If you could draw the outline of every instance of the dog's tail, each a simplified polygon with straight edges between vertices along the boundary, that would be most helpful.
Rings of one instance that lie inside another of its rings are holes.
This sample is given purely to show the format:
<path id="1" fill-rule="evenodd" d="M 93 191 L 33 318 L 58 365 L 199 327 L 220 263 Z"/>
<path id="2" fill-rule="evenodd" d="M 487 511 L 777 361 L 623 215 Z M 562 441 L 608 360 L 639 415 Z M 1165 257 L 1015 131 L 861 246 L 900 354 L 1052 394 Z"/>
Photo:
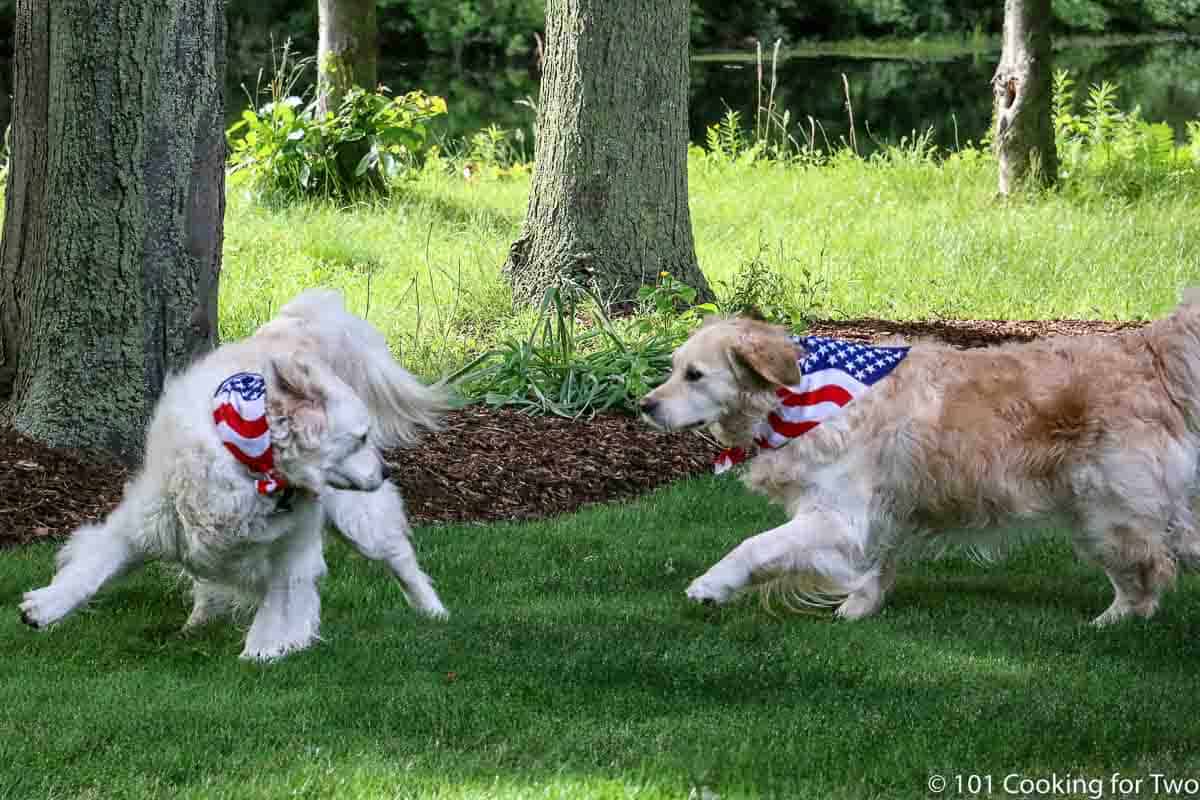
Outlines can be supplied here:
<path id="1" fill-rule="evenodd" d="M 347 311 L 340 292 L 316 289 L 303 292 L 280 309 L 279 317 L 298 319 L 316 343 L 323 361 L 365 401 L 373 416 L 376 445 L 385 448 L 414 444 L 422 430 L 438 430 L 441 426 L 441 416 L 450 406 L 448 393 L 441 385 L 425 385 L 393 359 L 384 336 L 367 321 Z"/>

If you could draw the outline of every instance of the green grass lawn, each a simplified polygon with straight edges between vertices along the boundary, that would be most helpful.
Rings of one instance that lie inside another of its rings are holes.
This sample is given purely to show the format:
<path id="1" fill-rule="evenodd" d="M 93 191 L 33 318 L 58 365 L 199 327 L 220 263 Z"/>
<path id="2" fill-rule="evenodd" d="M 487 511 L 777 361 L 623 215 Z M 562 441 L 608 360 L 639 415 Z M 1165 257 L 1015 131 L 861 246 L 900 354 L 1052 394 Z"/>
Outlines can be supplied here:
<path id="1" fill-rule="evenodd" d="M 1097 181 L 1094 196 L 1070 191 L 1006 203 L 995 199 L 995 165 L 988 160 L 956 157 L 943 164 L 922 158 L 899 156 L 885 162 L 841 158 L 824 168 L 713 164 L 700 157 L 692 158 L 690 199 L 699 262 L 711 282 L 727 281 L 757 255 L 810 288 L 812 312 L 822 317 L 869 316 L 892 318 L 1131 318 L 1157 316 L 1171 309 L 1182 286 L 1200 281 L 1200 237 L 1194 218 L 1200 187 L 1193 178 L 1163 179 L 1137 196 L 1121 195 Z M 411 368 L 429 377 L 448 372 L 494 342 L 495 332 L 513 324 L 509 294 L 498 271 L 524 217 L 528 180 L 466 182 L 454 176 L 429 173 L 403 186 L 389 202 L 342 211 L 318 204 L 271 212 L 235 195 L 230 198 L 221 293 L 221 335 L 228 339 L 247 335 L 299 289 L 319 283 L 343 288 L 353 311 L 369 314 Z"/>
<path id="2" fill-rule="evenodd" d="M 444 625 L 418 619 L 381 567 L 332 544 L 323 595 L 325 644 L 266 668 L 237 661 L 243 631 L 221 624 L 192 639 L 177 634 L 187 614 L 183 585 L 169 569 L 149 569 L 106 590 L 89 609 L 44 635 L 25 630 L 13 612 L 0 617 L 0 692 L 4 698 L 0 798 L 411 798 L 636 798 L 736 797 L 925 797 L 929 775 L 991 774 L 998 783 L 1007 775 L 1196 775 L 1200 770 L 1200 716 L 1195 713 L 1200 587 L 1186 578 L 1155 619 L 1096 631 L 1085 623 L 1107 606 L 1111 593 L 1102 572 L 1076 563 L 1064 541 L 1036 545 L 989 569 L 956 558 L 904 571 L 883 616 L 856 624 L 768 614 L 752 601 L 717 610 L 689 607 L 681 597 L 685 585 L 745 535 L 778 523 L 781 515 L 726 476 L 682 483 L 640 501 L 535 524 L 420 528 L 415 537 L 420 556 L 453 613 Z M 41 546 L 6 552 L 0 562 L 0 603 L 12 610 L 21 590 L 44 583 L 52 572 L 52 549 Z"/>

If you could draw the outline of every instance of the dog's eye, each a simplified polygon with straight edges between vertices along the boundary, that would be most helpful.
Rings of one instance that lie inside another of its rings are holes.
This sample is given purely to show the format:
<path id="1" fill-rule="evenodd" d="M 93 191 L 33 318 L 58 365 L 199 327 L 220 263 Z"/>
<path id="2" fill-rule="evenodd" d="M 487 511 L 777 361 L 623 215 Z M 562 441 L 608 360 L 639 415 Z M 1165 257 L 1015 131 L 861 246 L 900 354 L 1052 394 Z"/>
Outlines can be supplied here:
<path id="1" fill-rule="evenodd" d="M 691 382 L 699 381 L 703 377 L 703 373 L 694 367 L 690 365 L 685 371 L 684 376 L 685 380 Z"/>

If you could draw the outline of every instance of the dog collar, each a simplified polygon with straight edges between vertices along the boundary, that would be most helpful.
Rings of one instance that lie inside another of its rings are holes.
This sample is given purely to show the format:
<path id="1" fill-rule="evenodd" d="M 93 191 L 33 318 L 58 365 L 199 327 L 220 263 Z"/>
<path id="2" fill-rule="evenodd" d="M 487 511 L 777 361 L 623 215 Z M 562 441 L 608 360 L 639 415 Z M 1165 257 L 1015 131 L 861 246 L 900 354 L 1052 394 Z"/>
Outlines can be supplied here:
<path id="1" fill-rule="evenodd" d="M 255 476 L 256 491 L 269 497 L 279 493 L 280 505 L 289 507 L 293 493 L 284 477 L 275 467 L 265 402 L 266 384 L 261 373 L 240 372 L 224 379 L 213 396 L 213 417 L 220 440 L 227 450 Z"/>
<path id="2" fill-rule="evenodd" d="M 776 407 L 755 427 L 754 444 L 757 449 L 751 452 L 742 447 L 727 448 L 714 459 L 714 473 L 720 474 L 745 461 L 761 450 L 779 449 L 839 413 L 851 402 L 891 373 L 909 352 L 909 347 L 879 347 L 825 337 L 790 337 L 797 350 L 797 362 L 803 379 L 796 385 L 777 387 L 776 392 Z"/>

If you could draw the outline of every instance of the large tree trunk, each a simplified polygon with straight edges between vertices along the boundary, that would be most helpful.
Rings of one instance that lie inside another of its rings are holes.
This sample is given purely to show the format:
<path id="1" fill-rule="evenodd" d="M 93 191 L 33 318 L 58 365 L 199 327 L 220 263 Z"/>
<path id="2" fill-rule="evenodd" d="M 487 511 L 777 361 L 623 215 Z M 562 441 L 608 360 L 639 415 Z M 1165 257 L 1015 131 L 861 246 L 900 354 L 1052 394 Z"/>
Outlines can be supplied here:
<path id="1" fill-rule="evenodd" d="M 355 85 L 373 91 L 377 83 L 377 62 L 378 54 L 376 8 L 376 0 L 319 0 L 319 38 L 318 53 L 319 75 L 319 106 L 322 112 L 336 109 L 345 93 Z"/>
<path id="2" fill-rule="evenodd" d="M 1052 114 L 1051 0 L 1006 0 L 1001 61 L 993 79 L 995 100 L 994 113 L 996 127 L 995 148 L 999 163 L 999 192 L 1006 196 L 1026 183 L 1047 186 L 1056 182 L 1058 168 Z"/>
<path id="3" fill-rule="evenodd" d="M 596 287 L 608 298 L 630 300 L 642 284 L 654 283 L 663 270 L 712 296 L 695 256 L 688 202 L 687 171 L 688 121 L 688 0 L 663 0 L 650 4 L 637 0 L 548 0 L 546 45 L 537 123 L 536 164 L 522 237 L 513 244 L 505 267 L 517 303 L 538 303 L 546 289 L 565 280 Z"/>
<path id="4" fill-rule="evenodd" d="M 223 232 L 225 151 L 223 106 L 225 29 L 224 0 L 92 0 L 67 4 L 51 0 L 17 0 L 12 154 L 0 257 L 0 395 L 6 422 L 49 444 L 104 450 L 128 460 L 140 453 L 144 429 L 166 377 L 215 345 L 217 333 L 217 287 Z"/>

